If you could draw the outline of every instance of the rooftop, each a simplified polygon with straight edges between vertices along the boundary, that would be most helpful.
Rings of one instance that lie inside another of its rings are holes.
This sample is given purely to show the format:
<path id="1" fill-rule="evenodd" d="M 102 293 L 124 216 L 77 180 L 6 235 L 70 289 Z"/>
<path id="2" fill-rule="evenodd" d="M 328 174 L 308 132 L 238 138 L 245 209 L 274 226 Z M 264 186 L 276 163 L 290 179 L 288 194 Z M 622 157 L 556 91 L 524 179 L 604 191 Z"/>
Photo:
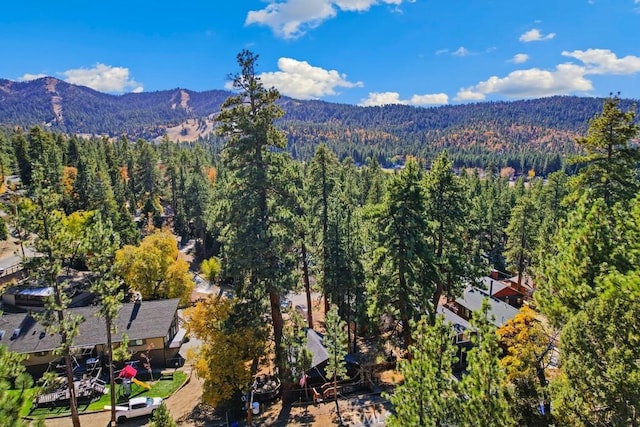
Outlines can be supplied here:
<path id="1" fill-rule="evenodd" d="M 117 332 L 112 337 L 114 343 L 121 342 L 123 333 L 127 333 L 129 340 L 165 337 L 170 328 L 178 307 L 178 298 L 169 300 L 145 301 L 140 304 L 131 303 L 123 304 L 114 323 Z M 32 353 L 52 350 L 58 347 L 60 340 L 59 336 L 47 333 L 46 328 L 29 313 L 7 314 L 0 316 L 0 331 L 6 331 L 0 339 L 0 344 L 6 345 L 10 351 L 21 353 Z M 68 313 L 82 317 L 84 321 L 79 325 L 79 331 L 73 342 L 73 347 L 82 348 L 106 343 L 106 330 L 104 318 L 99 317 L 99 306 L 90 306 L 68 309 Z"/>
<path id="2" fill-rule="evenodd" d="M 496 298 L 489 295 L 489 288 L 485 290 L 469 285 L 460 297 L 454 301 L 460 305 L 474 312 L 479 311 L 484 300 L 488 298 L 489 304 L 489 316 L 491 321 L 495 326 L 500 327 L 516 315 L 520 310 Z M 467 321 L 453 312 L 443 305 L 439 305 L 437 311 L 439 314 L 443 314 L 448 321 L 455 325 L 458 324 L 466 328 L 469 325 Z M 487 285 L 492 285 L 484 279 L 492 280 L 488 278 L 483 278 L 483 282 Z M 498 286 L 500 282 L 493 280 L 493 286 Z"/>

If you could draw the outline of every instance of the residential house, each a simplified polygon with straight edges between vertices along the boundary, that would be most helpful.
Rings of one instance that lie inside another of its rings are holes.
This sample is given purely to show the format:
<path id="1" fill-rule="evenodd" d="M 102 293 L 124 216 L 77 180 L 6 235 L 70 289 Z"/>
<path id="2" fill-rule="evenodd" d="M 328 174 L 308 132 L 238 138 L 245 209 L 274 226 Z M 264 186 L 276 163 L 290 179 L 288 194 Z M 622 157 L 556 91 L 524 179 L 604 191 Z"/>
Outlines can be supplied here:
<path id="1" fill-rule="evenodd" d="M 27 278 L 14 285 L 6 288 L 2 293 L 2 305 L 4 310 L 12 312 L 33 311 L 40 311 L 44 310 L 47 300 L 53 293 L 53 287 L 49 286 L 44 286 L 40 283 L 30 278 Z M 65 269 L 65 274 L 61 275 L 57 279 L 59 283 L 64 283 L 64 292 L 70 299 L 69 307 L 77 307 L 89 305 L 94 298 L 94 294 L 89 291 L 91 274 L 93 273 L 69 269 Z"/>
<path id="2" fill-rule="evenodd" d="M 131 361 L 143 361 L 142 354 L 148 355 L 152 367 L 157 368 L 174 367 L 179 360 L 178 354 L 184 335 L 179 329 L 177 310 L 179 299 L 145 301 L 123 304 L 114 322 L 117 331 L 112 338 L 114 344 L 120 343 L 125 333 L 129 341 L 128 348 L 132 355 Z M 0 315 L 0 345 L 6 345 L 10 351 L 28 355 L 24 363 L 31 375 L 39 377 L 61 358 L 53 352 L 60 345 L 60 337 L 47 332 L 45 327 L 30 313 Z M 67 313 L 83 317 L 84 321 L 80 323 L 77 336 L 73 340 L 72 351 L 79 366 L 81 360 L 103 358 L 106 348 L 106 327 L 104 318 L 99 317 L 99 306 L 88 306 L 69 309 Z"/>
<path id="3" fill-rule="evenodd" d="M 534 290 L 533 278 L 525 273 L 520 281 L 519 276 L 500 278 L 498 272 L 494 270 L 490 277 L 483 278 L 485 288 L 489 290 L 491 295 L 517 308 L 521 308 L 524 303 L 532 298 Z"/>
<path id="4" fill-rule="evenodd" d="M 458 363 L 454 366 L 454 370 L 458 370 L 463 369 L 466 364 L 465 350 L 471 347 L 471 342 L 470 337 L 473 332 L 469 323 L 474 312 L 478 312 L 481 308 L 484 300 L 488 300 L 489 304 L 488 318 L 496 327 L 500 327 L 518 314 L 519 309 L 493 296 L 494 289 L 501 289 L 499 281 L 488 278 L 483 278 L 483 282 L 487 286 L 487 290 L 471 285 L 467 286 L 462 295 L 455 299 L 450 299 L 445 302 L 438 305 L 437 313 L 443 315 L 446 321 L 450 322 L 456 333 L 456 343 L 458 346 Z"/>

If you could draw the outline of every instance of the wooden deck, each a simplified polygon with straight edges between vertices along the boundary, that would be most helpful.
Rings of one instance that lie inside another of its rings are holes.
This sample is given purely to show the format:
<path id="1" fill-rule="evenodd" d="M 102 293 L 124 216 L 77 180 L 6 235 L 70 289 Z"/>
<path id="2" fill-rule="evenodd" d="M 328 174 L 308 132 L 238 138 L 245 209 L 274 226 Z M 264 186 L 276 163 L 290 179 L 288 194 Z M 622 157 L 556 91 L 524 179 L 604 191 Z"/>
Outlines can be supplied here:
<path id="1" fill-rule="evenodd" d="M 106 387 L 106 383 L 98 378 L 90 378 L 81 380 L 74 381 L 75 394 L 78 401 L 89 401 L 104 394 Z M 49 393 L 45 393 L 38 396 L 34 399 L 34 406 L 53 406 L 68 403 L 69 399 L 69 391 L 65 383 L 57 389 Z"/>

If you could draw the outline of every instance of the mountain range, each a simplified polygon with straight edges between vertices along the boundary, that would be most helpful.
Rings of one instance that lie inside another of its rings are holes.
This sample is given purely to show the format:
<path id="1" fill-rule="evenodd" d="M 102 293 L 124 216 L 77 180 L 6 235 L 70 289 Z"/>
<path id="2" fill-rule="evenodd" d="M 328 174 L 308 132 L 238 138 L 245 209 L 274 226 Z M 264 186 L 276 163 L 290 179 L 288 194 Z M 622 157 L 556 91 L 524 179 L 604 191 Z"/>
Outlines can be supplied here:
<path id="1" fill-rule="evenodd" d="M 412 155 L 425 155 L 444 148 L 469 152 L 509 153 L 513 155 L 525 151 L 566 154 L 575 151 L 575 138 L 585 134 L 589 120 L 602 110 L 603 99 L 571 96 L 557 96 L 546 98 L 505 102 L 490 102 L 422 108 L 404 105 L 366 107 L 313 100 L 300 100 L 284 97 L 279 101 L 286 114 L 277 124 L 286 132 L 290 149 L 296 157 L 307 158 L 319 142 L 342 147 L 338 150 L 357 159 L 383 152 L 385 157 Z M 125 135 L 129 138 L 159 139 L 166 134 L 173 141 L 190 141 L 209 137 L 215 125 L 213 119 L 221 104 L 232 93 L 222 90 L 198 92 L 180 88 L 169 90 L 118 95 L 105 94 L 83 86 L 74 85 L 52 77 L 45 77 L 36 80 L 21 82 L 0 79 L 0 125 L 27 127 L 39 125 L 54 131 L 72 134 L 118 136 Z M 633 100 L 621 100 L 623 109 L 632 108 Z"/>

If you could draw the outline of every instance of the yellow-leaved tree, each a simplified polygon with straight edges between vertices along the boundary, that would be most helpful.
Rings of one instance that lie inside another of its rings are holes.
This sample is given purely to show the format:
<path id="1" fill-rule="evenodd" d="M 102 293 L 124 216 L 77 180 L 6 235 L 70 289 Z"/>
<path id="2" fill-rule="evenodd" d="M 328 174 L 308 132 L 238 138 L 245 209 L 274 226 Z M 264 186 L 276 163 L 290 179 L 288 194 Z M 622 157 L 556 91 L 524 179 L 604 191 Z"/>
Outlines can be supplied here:
<path id="1" fill-rule="evenodd" d="M 144 298 L 153 299 L 180 298 L 180 305 L 187 305 L 195 285 L 189 272 L 187 262 L 180 256 L 175 238 L 167 232 L 157 232 L 148 236 L 137 246 L 127 245 L 116 252 L 115 270 L 130 288 L 140 292 Z"/>
<path id="2" fill-rule="evenodd" d="M 523 306 L 518 314 L 497 330 L 501 345 L 507 352 L 500 362 L 506 373 L 506 377 L 513 399 L 511 410 L 512 415 L 519 425 L 542 425 L 549 415 L 547 410 L 541 406 L 549 401 L 547 388 L 548 382 L 545 372 L 552 355 L 554 337 L 546 331 L 542 323 L 538 320 L 536 312 L 527 306 Z"/>
<path id="3" fill-rule="evenodd" d="M 251 364 L 264 355 L 266 350 L 266 335 L 265 330 L 255 327 L 232 325 L 233 300 L 212 296 L 205 300 L 200 302 L 185 311 L 187 333 L 202 341 L 200 348 L 194 353 L 187 357 L 194 357 L 194 366 L 199 377 L 203 379 L 203 400 L 207 403 L 215 406 L 234 397 L 239 397 L 242 393 L 247 392 L 252 379 Z"/>

